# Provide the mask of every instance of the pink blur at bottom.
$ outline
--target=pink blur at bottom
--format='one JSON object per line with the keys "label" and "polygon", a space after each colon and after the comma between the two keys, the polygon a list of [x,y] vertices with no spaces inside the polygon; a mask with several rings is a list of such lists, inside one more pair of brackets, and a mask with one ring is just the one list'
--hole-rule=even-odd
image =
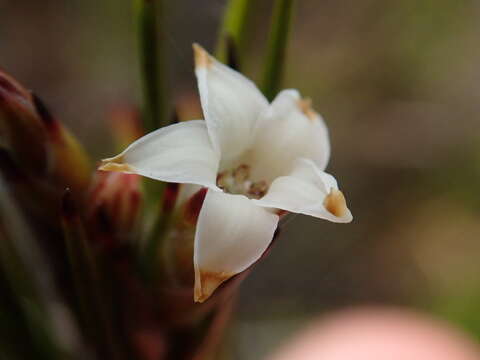
{"label": "pink blur at bottom", "polygon": [[317,321],[291,341],[277,350],[268,360],[401,360],[480,360],[480,348],[469,336],[441,321],[422,314],[396,308],[371,307],[346,310],[326,317]]}

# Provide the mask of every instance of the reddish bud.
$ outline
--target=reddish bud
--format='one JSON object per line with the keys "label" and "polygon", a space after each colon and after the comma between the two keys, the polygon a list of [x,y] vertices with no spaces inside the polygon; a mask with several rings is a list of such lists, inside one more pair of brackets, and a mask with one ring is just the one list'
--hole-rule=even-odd
{"label": "reddish bud", "polygon": [[70,187],[76,192],[85,189],[88,185],[90,181],[91,172],[89,160],[83,148],[76,139],[61,122],[54,118],[46,106],[37,96],[33,95],[33,102],[37,113],[47,131],[47,140],[49,147],[49,174],[52,178],[54,182],[63,187]]}
{"label": "reddish bud", "polygon": [[88,203],[87,216],[97,230],[99,234],[108,235],[105,239],[110,238],[122,239],[129,236],[135,228],[139,217],[142,199],[140,188],[140,178],[138,175],[115,172],[109,172],[97,171],[94,183],[91,189]]}
{"label": "reddish bud", "polygon": [[45,174],[47,167],[47,158],[48,148],[46,131],[37,113],[30,93],[11,77],[0,71],[0,134],[2,146],[8,148],[13,157],[27,170],[33,174]]}

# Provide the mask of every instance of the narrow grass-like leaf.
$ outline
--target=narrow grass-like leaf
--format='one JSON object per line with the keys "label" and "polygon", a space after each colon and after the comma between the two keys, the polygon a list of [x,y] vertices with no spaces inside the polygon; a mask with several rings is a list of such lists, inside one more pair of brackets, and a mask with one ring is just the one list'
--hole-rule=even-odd
{"label": "narrow grass-like leaf", "polygon": [[144,131],[147,133],[166,125],[168,121],[166,117],[167,112],[165,58],[161,29],[162,24],[163,12],[165,7],[162,0],[134,0],[134,10],[137,36],[141,78],[143,93],[143,107],[142,118],[144,126]]}
{"label": "narrow grass-like leaf", "polygon": [[[235,48],[238,55],[240,56],[244,50],[249,19],[255,4],[255,1],[251,0],[230,0],[226,8],[221,29],[220,28],[218,43],[216,53],[216,57],[221,61],[226,63],[229,59],[229,48]],[[237,58],[237,65],[242,59]]]}
{"label": "narrow grass-like leaf", "polygon": [[[142,112],[141,116],[143,125],[143,129],[145,133],[149,133],[161,127],[168,125],[169,121],[168,116],[169,109],[167,95],[166,57],[162,31],[164,15],[166,4],[163,0],[133,0],[133,4],[137,37],[137,42],[140,66],[140,72],[142,88]],[[145,178],[143,182],[143,189],[146,194],[144,206],[146,214],[152,213],[157,216],[156,210],[164,190],[164,184],[158,181]]]}
{"label": "narrow grass-like leaf", "polygon": [[271,101],[280,89],[283,74],[285,59],[285,55],[291,23],[294,4],[294,0],[276,0],[274,12],[273,13],[271,26],[268,43],[268,47],[264,69],[262,85],[263,94]]}

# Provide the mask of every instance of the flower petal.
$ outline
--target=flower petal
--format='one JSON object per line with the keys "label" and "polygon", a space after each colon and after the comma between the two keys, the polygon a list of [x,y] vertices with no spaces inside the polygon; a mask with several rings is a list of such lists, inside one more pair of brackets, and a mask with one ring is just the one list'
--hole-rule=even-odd
{"label": "flower petal", "polygon": [[346,204],[344,196],[338,189],[337,182],[333,176],[322,171],[311,161],[306,159],[298,159],[295,163],[293,171],[287,176],[283,176],[275,179],[271,185],[267,194],[262,198],[254,201],[257,205],[272,208],[276,208],[286,210],[290,212],[300,213],[328,220],[333,222],[344,223],[352,221],[352,215]]}
{"label": "flower petal", "polygon": [[200,97],[204,115],[213,144],[222,154],[222,163],[227,164],[245,151],[251,144],[256,122],[260,113],[268,107],[268,101],[257,88],[255,84],[241,74],[219,62],[198,45],[194,43],[195,63],[195,70],[198,82]]}
{"label": "flower petal", "polygon": [[310,100],[302,99],[297,90],[283,90],[275,99],[270,106],[259,118],[252,160],[254,162],[253,171],[254,178],[270,181],[279,176],[286,175],[291,168],[295,160],[302,157],[312,159],[320,169],[324,170],[328,162],[330,154],[330,146],[327,127],[320,115],[313,111],[310,106]]}
{"label": "flower petal", "polygon": [[195,271],[195,301],[202,302],[206,300],[221,283],[234,275],[243,271],[259,259],[272,240],[278,221],[279,217],[263,208],[257,206],[249,199],[242,195],[233,195],[209,190],[200,213],[196,229],[194,259]]}
{"label": "flower petal", "polygon": [[137,174],[158,180],[169,182],[188,183],[196,184],[216,189],[216,178],[219,162],[219,155],[212,147],[204,120],[193,120],[168,126],[155,131],[137,140],[120,154],[112,158],[104,160],[100,170],[111,171],[118,171]]}

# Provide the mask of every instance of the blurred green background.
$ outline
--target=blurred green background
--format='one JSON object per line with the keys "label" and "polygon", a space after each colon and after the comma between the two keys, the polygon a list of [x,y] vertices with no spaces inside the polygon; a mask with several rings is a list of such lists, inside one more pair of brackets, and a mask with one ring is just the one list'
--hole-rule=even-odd
{"label": "blurred green background", "polygon": [[[480,337],[480,190],[480,66],[479,27],[480,3],[474,0],[362,0],[299,0],[297,6],[286,66],[285,87],[296,88],[313,99],[315,108],[323,115],[330,129],[333,154],[328,171],[335,174],[354,214],[354,222],[348,225],[334,224],[298,215],[285,226],[269,257],[259,264],[242,287],[230,343],[239,359],[260,359],[308,321],[331,310],[358,304],[395,304],[418,308],[445,318]],[[107,125],[107,115],[116,105],[138,103],[138,69],[130,1],[96,0],[0,0],[0,66],[43,97],[53,110],[79,137],[95,160],[114,154]],[[217,38],[216,32],[226,0],[179,0],[168,4],[166,11],[169,72],[168,86],[184,120],[199,116],[190,43],[197,42],[212,50]],[[256,10],[249,27],[248,51],[244,55],[244,73],[257,81],[262,64],[272,1],[256,0]]]}

